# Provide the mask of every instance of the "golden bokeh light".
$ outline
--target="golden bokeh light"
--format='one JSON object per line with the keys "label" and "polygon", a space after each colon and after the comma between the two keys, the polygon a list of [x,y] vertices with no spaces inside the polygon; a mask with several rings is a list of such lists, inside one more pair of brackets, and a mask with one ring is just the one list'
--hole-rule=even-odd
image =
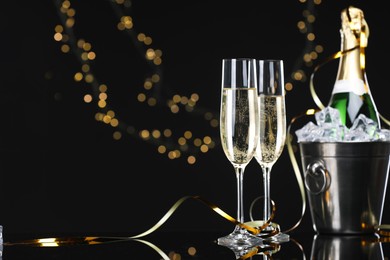
{"label": "golden bokeh light", "polygon": [[83,78],[83,74],[81,72],[77,72],[74,76],[74,80],[77,81],[81,81]]}
{"label": "golden bokeh light", "polygon": [[169,138],[170,137],[172,136],[172,131],[169,129],[165,129],[163,133],[165,137]]}
{"label": "golden bokeh light", "polygon": [[162,154],[166,152],[166,147],[162,145],[158,146],[158,151],[161,155]]}
{"label": "golden bokeh light", "polygon": [[140,102],[144,102],[146,99],[146,95],[142,93],[140,93],[139,95],[138,93],[137,100]]}
{"label": "golden bokeh light", "polygon": [[[62,23],[54,26],[53,40],[59,42],[62,53],[76,53],[80,62],[79,72],[74,73],[73,78],[75,82],[85,82],[96,89],[83,95],[83,101],[99,110],[95,115],[96,120],[114,128],[112,136],[113,140],[121,140],[125,133],[149,142],[155,142],[158,154],[166,154],[169,159],[185,158],[189,165],[195,164],[197,160],[195,155],[199,152],[202,154],[206,153],[216,145],[215,139],[219,141],[219,136],[213,136],[208,133],[202,137],[196,136],[194,130],[186,128],[185,132],[173,131],[176,127],[172,126],[163,130],[159,129],[148,130],[140,128],[126,122],[120,122],[116,116],[114,110],[110,108],[109,99],[108,85],[98,83],[98,77],[91,70],[94,61],[98,60],[98,54],[92,43],[82,38],[75,38],[73,31],[76,24],[77,12],[70,0],[65,0],[58,4],[59,13],[63,16]],[[162,51],[154,46],[155,42],[152,37],[144,33],[136,32],[134,18],[125,12],[131,7],[131,0],[114,0],[112,4],[122,5],[124,12],[118,15],[118,19],[115,23],[117,30],[132,34],[142,47],[142,55],[147,63],[152,66],[151,72],[144,79],[143,84],[136,86],[127,86],[138,93],[132,102],[146,103],[151,109],[165,103],[165,108],[160,111],[168,111],[174,116],[184,113],[192,113],[197,110],[200,97],[198,93],[187,94],[171,93],[170,100],[161,100],[152,91],[159,90],[161,78],[161,72],[158,68],[163,64]],[[303,4],[307,4],[308,8],[302,11],[303,18],[295,23],[299,32],[305,35],[305,39],[311,43],[311,47],[307,47],[303,53],[302,58],[303,64],[309,68],[324,50],[323,46],[313,43],[316,39],[312,25],[316,20],[315,12],[309,8],[308,0],[297,0]],[[305,82],[307,78],[305,70],[297,66],[290,74],[291,80],[284,85],[287,92],[292,91],[295,82]],[[218,113],[201,109],[206,126],[214,130],[219,126]],[[195,255],[196,251],[194,248],[189,248],[190,255]],[[320,4],[322,0],[313,0],[316,5]],[[124,125],[123,130],[118,129],[120,125]],[[171,144],[177,144],[173,148]]]}
{"label": "golden bokeh light", "polygon": [[70,50],[70,46],[66,44],[63,44],[61,47],[61,51],[64,53],[68,53]]}
{"label": "golden bokeh light", "polygon": [[86,95],[84,95],[84,102],[87,103],[91,103],[93,99],[92,96],[93,95],[88,94]]}
{"label": "golden bokeh light", "polygon": [[191,139],[192,137],[193,136],[191,131],[185,131],[184,133],[184,137],[187,139]]}
{"label": "golden bokeh light", "polygon": [[161,132],[158,130],[153,130],[152,133],[153,138],[157,139],[161,137]]}
{"label": "golden bokeh light", "polygon": [[122,137],[122,133],[119,131],[115,131],[113,134],[113,139],[116,140],[120,140]]}
{"label": "golden bokeh light", "polygon": [[59,41],[61,41],[63,38],[62,33],[57,32],[57,33],[54,34],[54,40]]}

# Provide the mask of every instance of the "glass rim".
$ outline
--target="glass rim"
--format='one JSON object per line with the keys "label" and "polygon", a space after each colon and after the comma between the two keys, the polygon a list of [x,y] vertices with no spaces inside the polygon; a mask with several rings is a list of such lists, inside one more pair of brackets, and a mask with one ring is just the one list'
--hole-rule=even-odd
{"label": "glass rim", "polygon": [[245,60],[252,61],[257,59],[253,58],[248,58],[243,57],[239,58],[222,58],[223,61],[236,60],[238,61],[243,60],[243,61]]}
{"label": "glass rim", "polygon": [[276,62],[282,62],[285,60],[281,59],[256,59],[256,61],[261,61]]}

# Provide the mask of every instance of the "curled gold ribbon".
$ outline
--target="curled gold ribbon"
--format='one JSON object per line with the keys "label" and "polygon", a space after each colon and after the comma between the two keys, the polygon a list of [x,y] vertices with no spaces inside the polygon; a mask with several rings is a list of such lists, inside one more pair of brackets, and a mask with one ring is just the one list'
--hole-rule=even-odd
{"label": "curled gold ribbon", "polygon": [[240,260],[244,260],[250,258],[258,253],[259,249],[258,251],[258,248],[255,248],[253,249],[246,254],[238,258]]}
{"label": "curled gold ribbon", "polygon": [[211,209],[227,220],[234,224],[246,229],[250,232],[255,235],[259,234],[270,222],[274,215],[275,207],[273,207],[271,218],[267,222],[267,223],[262,226],[257,226],[252,224],[248,222],[242,223],[237,220],[225,212],[220,208],[213,203],[205,199],[200,196],[184,196],[177,201],[169,210],[156,224],[146,231],[137,235],[128,238],[137,238],[145,236],[153,232],[161,226],[176,210],[183,202],[189,199],[194,199],[203,203],[207,205]]}
{"label": "curled gold ribbon", "polygon": [[[259,230],[260,237],[265,238],[273,236],[279,233],[281,231],[280,230],[279,226],[275,223],[271,223],[271,222],[275,215],[276,209],[276,208],[275,204],[273,200],[271,200],[272,209],[271,214],[268,220],[253,220],[252,213],[255,202],[261,198],[263,197],[261,196],[253,200],[250,206],[250,215],[251,221],[244,223],[250,226],[255,227]],[[270,230],[272,231],[265,230],[267,226],[271,226],[274,227]]]}
{"label": "curled gold ribbon", "polygon": [[[44,238],[24,240],[17,242],[6,242],[2,244],[6,246],[26,245],[40,247],[55,247],[68,245],[95,245],[105,243],[111,243],[121,241],[127,241],[131,240],[143,243],[147,245],[154,250],[165,260],[170,260],[170,258],[158,247],[152,243],[138,238],[146,236],[159,228],[164,224],[183,202],[191,198],[199,201],[205,204],[221,216],[234,224],[246,229],[250,232],[255,235],[259,234],[262,230],[272,220],[268,220],[264,226],[259,227],[240,222],[209,201],[199,196],[184,196],[175,202],[172,206],[157,223],[147,230],[137,235],[126,237],[99,237],[95,236],[75,237],[51,238]],[[246,254],[245,259],[261,251],[268,250],[268,248],[255,248]],[[272,217],[274,216],[275,207],[273,208]]]}
{"label": "curled gold ribbon", "polygon": [[133,236],[123,237],[101,237],[91,236],[79,237],[57,238],[43,238],[37,239],[25,240],[18,242],[7,242],[2,244],[9,246],[14,245],[26,245],[49,246],[69,245],[76,244],[87,244],[89,245],[133,239],[142,242],[138,239],[154,232],[164,224],[183,202],[189,199],[194,199],[203,203],[207,205],[211,209],[227,220],[234,224],[246,229],[254,235],[258,235],[264,228],[268,226],[272,219],[274,215],[275,209],[275,204],[273,208],[271,216],[266,222],[261,225],[257,226],[258,222],[248,222],[242,223],[235,219],[213,203],[205,199],[200,196],[184,196],[175,202],[167,212],[163,216],[157,223],[147,230],[139,234]]}
{"label": "curled gold ribbon", "polygon": [[[153,232],[163,225],[184,201],[190,199],[194,199],[203,203],[227,220],[246,229],[253,234],[257,235],[261,232],[268,226],[271,225],[275,227],[274,231],[266,233],[260,237],[267,237],[275,235],[280,231],[276,223],[270,223],[276,212],[275,204],[271,199],[272,209],[270,219],[263,221],[254,221],[242,223],[232,217],[217,206],[209,201],[199,196],[184,196],[175,202],[173,206],[163,216],[157,223],[147,230],[137,235],[125,237],[100,237],[96,236],[74,237],[52,238],[44,238],[24,240],[17,242],[7,242],[2,244],[6,246],[26,245],[40,247],[54,247],[70,245],[94,245],[106,243],[111,243],[121,241],[137,241],[145,244],[154,250],[165,260],[170,260],[170,258],[158,247],[150,242],[138,238],[143,237]],[[247,250],[238,260],[244,260],[250,258],[255,255],[266,255],[270,256],[280,250],[280,244],[265,241],[265,243]]]}
{"label": "curled gold ribbon", "polygon": [[304,188],[304,185],[301,173],[300,174],[299,166],[295,157],[294,151],[292,145],[292,136],[290,132],[291,130],[292,125],[301,115],[293,118],[290,123],[287,129],[286,142],[289,155],[290,159],[295,175],[296,179],[298,183],[302,202],[301,215],[295,225],[294,225],[286,231],[284,232],[289,232],[293,230],[297,227],[298,227],[302,220],[304,216],[306,209],[306,196]]}
{"label": "curled gold ribbon", "polygon": [[388,237],[382,242],[390,242],[390,224],[380,224],[382,225],[378,225],[376,229],[376,233],[380,236],[384,237]]}

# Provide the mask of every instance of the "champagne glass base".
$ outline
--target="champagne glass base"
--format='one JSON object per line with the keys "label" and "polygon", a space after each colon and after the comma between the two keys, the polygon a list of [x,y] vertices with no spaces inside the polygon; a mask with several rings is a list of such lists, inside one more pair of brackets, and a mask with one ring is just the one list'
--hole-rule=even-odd
{"label": "champagne glass base", "polygon": [[[263,243],[273,243],[278,244],[282,243],[287,242],[290,240],[290,236],[288,234],[280,232],[280,225],[274,222],[272,222],[263,230],[256,236],[259,237],[265,242]],[[244,223],[246,224],[253,227],[259,227],[264,226],[265,222],[261,220],[259,221],[254,221]],[[277,231],[276,233],[274,232]],[[276,234],[271,234],[274,233]]]}
{"label": "champagne glass base", "polygon": [[284,233],[281,233],[281,232],[277,234],[276,235],[265,238],[264,239],[265,241],[273,243],[281,243],[288,242],[290,240],[290,236],[288,234]]}
{"label": "champagne glass base", "polygon": [[[235,231],[228,235],[224,237],[218,238],[218,244],[226,247],[233,251],[237,259],[246,259],[250,256],[257,255],[265,255],[270,256],[276,253],[280,250],[280,243],[273,242],[271,241],[267,241],[262,238],[253,235],[248,232],[246,232],[244,236],[244,240],[237,236],[237,229]],[[262,258],[265,259],[271,259],[269,258]]]}
{"label": "champagne glass base", "polygon": [[282,243],[287,242],[290,240],[290,236],[289,235],[285,233],[279,232],[274,235],[270,235],[270,233],[274,232],[276,230],[280,230],[280,228],[279,224],[272,222],[274,223],[270,223],[270,225],[266,227],[264,231],[260,232],[257,236],[262,238],[264,241],[274,243]]}
{"label": "champagne glass base", "polygon": [[261,237],[250,234],[246,229],[240,228],[236,228],[233,232],[226,236],[218,238],[218,244],[229,248],[235,251],[235,250],[240,251],[250,247],[258,246],[262,245],[263,239]]}

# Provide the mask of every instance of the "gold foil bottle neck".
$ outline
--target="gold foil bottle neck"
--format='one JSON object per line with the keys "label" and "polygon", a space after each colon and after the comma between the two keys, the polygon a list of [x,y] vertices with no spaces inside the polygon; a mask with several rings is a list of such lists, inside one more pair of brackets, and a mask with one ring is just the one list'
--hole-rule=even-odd
{"label": "gold foil bottle neck", "polygon": [[[349,6],[349,7],[342,10],[341,15],[342,26],[341,31],[344,37],[351,38],[351,37],[355,38],[356,44],[358,44],[362,47],[367,47],[368,42],[369,30],[368,24],[364,18],[364,14],[362,10],[353,6]],[[352,45],[347,47],[353,47]]]}
{"label": "gold foil bottle neck", "polygon": [[[350,6],[342,10],[341,15],[341,27],[340,31],[341,35],[341,49],[344,53],[340,59],[340,62],[338,71],[337,80],[344,81],[358,80],[363,83],[358,85],[364,85],[365,80],[364,76],[365,60],[365,48],[367,45],[368,26],[364,18],[364,14],[362,10],[352,6]],[[361,88],[361,92],[368,91]]]}

